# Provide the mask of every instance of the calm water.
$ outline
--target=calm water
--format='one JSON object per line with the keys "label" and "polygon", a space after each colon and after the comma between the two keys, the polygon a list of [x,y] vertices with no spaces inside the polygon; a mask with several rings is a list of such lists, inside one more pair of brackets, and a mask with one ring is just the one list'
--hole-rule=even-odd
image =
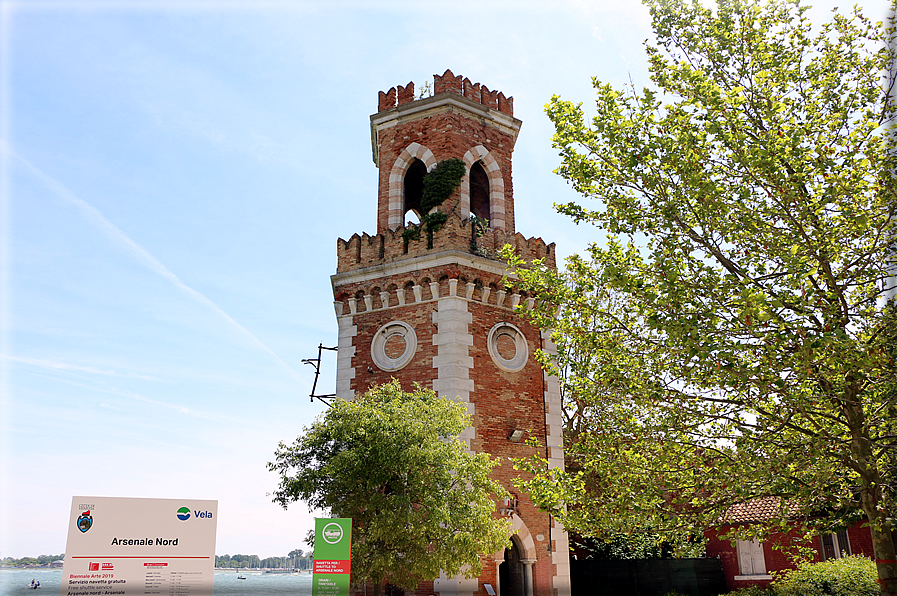
{"label": "calm water", "polygon": [[[274,574],[244,573],[245,580],[238,580],[236,572],[216,572],[214,579],[214,596],[311,596],[311,574]],[[58,596],[62,578],[62,570],[11,569],[0,570],[0,596]],[[41,583],[40,590],[31,590],[28,586],[33,578]]]}

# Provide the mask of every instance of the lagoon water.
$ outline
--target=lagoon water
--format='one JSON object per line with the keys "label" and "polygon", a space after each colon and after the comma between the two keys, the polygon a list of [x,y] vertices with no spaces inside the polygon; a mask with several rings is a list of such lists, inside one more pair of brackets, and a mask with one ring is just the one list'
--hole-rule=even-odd
{"label": "lagoon water", "polygon": [[[244,580],[237,580],[238,574],[232,571],[216,571],[214,578],[214,596],[311,596],[312,591],[311,580],[312,576],[308,573],[296,574],[266,574],[254,572],[243,572]],[[52,570],[28,569],[2,569],[0,573],[0,596],[58,596],[62,579],[62,571],[58,569]],[[40,582],[41,586],[39,590],[32,590],[28,587],[32,579]]]}

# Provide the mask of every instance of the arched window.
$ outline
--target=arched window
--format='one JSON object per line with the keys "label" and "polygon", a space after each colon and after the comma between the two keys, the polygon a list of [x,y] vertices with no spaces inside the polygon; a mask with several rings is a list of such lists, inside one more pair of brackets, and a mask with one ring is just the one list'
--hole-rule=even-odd
{"label": "arched window", "polygon": [[[423,179],[427,171],[425,164],[419,159],[415,159],[406,172],[404,180],[404,193],[403,222],[410,220],[419,222],[421,214],[421,203],[423,183]],[[409,211],[413,212],[416,217],[409,217]]]}
{"label": "arched window", "polygon": [[490,205],[489,180],[482,163],[478,161],[471,167],[469,179],[470,181],[470,209],[472,214],[481,219],[490,220]]}

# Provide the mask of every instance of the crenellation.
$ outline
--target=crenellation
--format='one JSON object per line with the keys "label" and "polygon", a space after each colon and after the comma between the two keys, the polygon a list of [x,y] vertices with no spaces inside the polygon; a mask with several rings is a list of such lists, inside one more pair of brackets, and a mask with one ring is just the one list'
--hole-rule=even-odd
{"label": "crenellation", "polygon": [[[489,89],[480,83],[474,83],[469,78],[454,74],[448,69],[441,75],[433,74],[433,85],[434,95],[450,92],[460,95],[474,102],[508,115],[513,117],[513,97],[506,98],[503,93]],[[410,82],[406,85],[394,87],[385,92],[379,90],[378,101],[378,113],[415,101],[414,92],[414,82]]]}
{"label": "crenellation", "polygon": [[481,87],[479,83],[474,84],[469,79],[465,77],[463,82],[464,86],[463,93],[465,97],[477,103],[482,103]]}
{"label": "crenellation", "polygon": [[508,115],[513,115],[513,97],[505,97],[503,93],[499,92],[497,97],[498,103],[498,109],[499,111]]}
{"label": "crenellation", "polygon": [[498,99],[497,101],[498,91],[490,91],[484,84],[481,88],[481,103],[488,108],[498,110]]}
{"label": "crenellation", "polygon": [[347,240],[339,239],[337,243],[338,263],[337,272],[340,273],[451,250],[457,250],[494,259],[506,244],[511,246],[518,255],[527,262],[540,259],[551,268],[556,267],[554,243],[547,244],[539,237],[527,238],[519,233],[508,234],[502,228],[491,228],[483,232],[481,236],[474,238],[469,219],[450,215],[442,228],[433,234],[433,245],[429,248],[425,231],[421,229],[415,238],[411,237],[407,239],[402,235],[410,228],[400,228],[371,236],[367,234],[354,234]]}
{"label": "crenellation", "polygon": [[380,91],[378,97],[378,112],[381,112],[385,110],[390,109],[396,106],[396,90],[394,86],[386,92]]}
{"label": "crenellation", "polygon": [[455,76],[449,68],[441,75],[434,75],[434,93],[437,94],[445,92],[453,92],[458,94],[462,94],[463,85],[461,76]]}
{"label": "crenellation", "polygon": [[410,82],[405,86],[398,86],[397,97],[397,105],[402,105],[414,101],[414,82]]}

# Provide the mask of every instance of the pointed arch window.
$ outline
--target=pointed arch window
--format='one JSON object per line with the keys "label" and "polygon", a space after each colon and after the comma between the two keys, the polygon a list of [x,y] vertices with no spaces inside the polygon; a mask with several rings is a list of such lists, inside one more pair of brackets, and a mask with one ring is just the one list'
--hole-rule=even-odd
{"label": "pointed arch window", "polygon": [[489,190],[490,186],[488,176],[481,162],[479,161],[471,166],[469,179],[470,181],[470,208],[472,215],[482,219],[489,220],[491,215],[490,204],[490,194]]}
{"label": "pointed arch window", "polygon": [[[421,203],[423,184],[423,179],[427,171],[426,164],[416,157],[406,172],[404,179],[404,194],[403,217],[403,223],[409,219],[420,222],[421,210]],[[409,212],[413,213],[414,217],[409,217]]]}

